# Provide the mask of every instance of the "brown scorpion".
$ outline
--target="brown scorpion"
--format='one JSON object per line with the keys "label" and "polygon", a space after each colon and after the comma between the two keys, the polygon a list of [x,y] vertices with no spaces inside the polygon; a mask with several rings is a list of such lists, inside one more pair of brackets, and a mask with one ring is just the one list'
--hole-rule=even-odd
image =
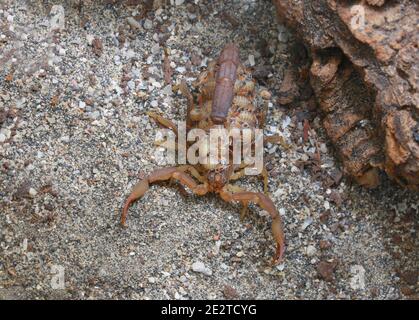
{"label": "brown scorpion", "polygon": [[[265,108],[258,107],[263,99],[255,94],[255,82],[252,77],[251,72],[242,65],[239,60],[239,49],[233,44],[227,44],[223,50],[218,61],[210,63],[206,71],[201,74],[195,84],[196,94],[191,93],[184,82],[177,87],[188,98],[187,119],[186,124],[188,133],[192,128],[199,128],[207,131],[221,126],[226,129],[237,128],[247,128],[254,129],[261,128],[264,124],[267,103],[264,100]],[[188,164],[158,169],[154,171],[134,186],[124,205],[121,217],[121,224],[125,227],[128,209],[133,202],[142,197],[153,183],[171,180],[177,181],[181,187],[187,187],[196,195],[204,195],[210,192],[217,193],[225,202],[240,202],[243,206],[241,213],[242,219],[246,213],[250,202],[258,205],[269,213],[272,219],[272,229],[273,237],[276,243],[276,252],[274,256],[274,263],[281,261],[285,250],[285,239],[280,216],[274,204],[267,194],[267,172],[264,168],[261,175],[264,179],[264,193],[246,191],[237,186],[228,183],[245,176],[244,170],[247,166],[243,160],[241,165],[226,163],[211,164],[210,162],[193,165]],[[163,126],[173,130],[177,134],[176,125],[171,121],[155,113],[149,112],[148,115]]]}

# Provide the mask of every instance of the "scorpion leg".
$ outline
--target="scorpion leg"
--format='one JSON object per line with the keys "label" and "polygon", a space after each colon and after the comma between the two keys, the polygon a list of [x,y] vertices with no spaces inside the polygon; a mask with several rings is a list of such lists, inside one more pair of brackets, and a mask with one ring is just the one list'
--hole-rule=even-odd
{"label": "scorpion leg", "polygon": [[183,80],[177,87],[180,91],[182,95],[186,97],[188,102],[187,107],[187,116],[186,123],[188,128],[192,127],[192,122],[197,120],[195,119],[194,118],[194,113],[196,113],[196,109],[194,104],[194,100],[193,96],[188,87],[185,81]]}
{"label": "scorpion leg", "polygon": [[131,193],[128,197],[124,205],[121,217],[121,225],[125,226],[126,219],[129,207],[134,202],[140,198],[148,191],[150,184],[160,181],[164,181],[172,179],[177,180],[181,184],[191,189],[195,194],[199,195],[203,195],[208,192],[208,188],[207,184],[198,184],[188,175],[184,171],[180,170],[176,167],[169,167],[155,170],[146,178],[137,183],[134,187]]}
{"label": "scorpion leg", "polygon": [[[196,168],[190,165],[183,165],[177,167],[179,171],[187,172],[190,174],[200,182],[203,183],[205,183],[205,178],[200,174]],[[181,194],[181,195],[186,197],[188,195],[187,192],[183,186],[184,185],[178,184],[179,190]],[[170,186],[171,186],[173,181],[176,179],[172,178],[170,180]]]}
{"label": "scorpion leg", "polygon": [[[264,192],[267,196],[268,194],[268,173],[265,167],[264,166],[261,173],[262,178],[263,178],[264,188]],[[245,176],[245,169],[242,169],[234,173],[230,176],[230,180],[237,180]]]}
{"label": "scorpion leg", "polygon": [[196,168],[191,165],[185,165],[177,167],[180,171],[187,172],[188,172],[195,178],[200,182],[203,183],[206,181],[204,177],[200,174]]}
{"label": "scorpion leg", "polygon": [[286,143],[285,138],[279,135],[274,135],[272,136],[265,136],[264,139],[264,143],[274,143],[279,144],[285,149],[287,150],[291,147]]}
{"label": "scorpion leg", "polygon": [[203,92],[200,93],[197,98],[198,105],[195,105],[194,99],[192,94],[187,86],[186,82],[182,81],[176,88],[181,91],[182,95],[183,95],[188,99],[186,124],[188,129],[193,128],[192,122],[198,122],[206,118],[208,111],[204,103],[208,100]]}
{"label": "scorpion leg", "polygon": [[279,214],[274,204],[271,199],[262,193],[258,193],[246,191],[234,193],[231,193],[226,187],[221,190],[220,195],[223,200],[229,202],[235,201],[239,201],[246,205],[250,202],[252,202],[258,205],[270,214],[272,218],[272,231],[273,237],[276,242],[277,247],[273,262],[275,264],[281,261],[283,257],[285,250],[285,238],[282,225],[281,219]]}
{"label": "scorpion leg", "polygon": [[158,123],[162,125],[163,127],[171,129],[176,135],[177,136],[178,136],[178,132],[177,127],[173,122],[161,116],[156,113],[152,112],[147,112],[147,115],[152,118]]}
{"label": "scorpion leg", "polygon": [[[249,202],[247,201],[242,201],[242,207],[240,213],[240,220],[243,221],[247,215],[248,213],[248,206]],[[228,184],[227,186],[228,190],[232,192],[233,193],[237,193],[245,191],[243,188],[234,185]]]}
{"label": "scorpion leg", "polygon": [[262,110],[259,112],[258,116],[259,122],[259,126],[260,128],[264,128],[266,123],[266,116],[268,112],[269,106],[267,102],[265,102]]}

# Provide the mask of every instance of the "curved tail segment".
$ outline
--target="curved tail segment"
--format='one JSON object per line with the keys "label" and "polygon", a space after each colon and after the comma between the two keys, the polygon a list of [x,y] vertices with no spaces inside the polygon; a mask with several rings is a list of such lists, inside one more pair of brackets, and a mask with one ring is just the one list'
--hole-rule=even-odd
{"label": "curved tail segment", "polygon": [[234,92],[234,86],[236,79],[237,68],[239,63],[239,49],[235,44],[231,43],[226,45],[222,51],[218,60],[218,64],[219,68],[216,77],[216,83],[211,112],[211,120],[216,124],[220,124],[224,123],[233,100]]}

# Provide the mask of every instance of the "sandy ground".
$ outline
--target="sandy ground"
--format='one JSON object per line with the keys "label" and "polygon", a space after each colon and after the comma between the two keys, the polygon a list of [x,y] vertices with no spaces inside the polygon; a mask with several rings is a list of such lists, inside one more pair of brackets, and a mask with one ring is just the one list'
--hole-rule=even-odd
{"label": "sandy ground", "polygon": [[[417,298],[418,254],[417,228],[419,195],[401,189],[386,179],[377,190],[368,191],[338,178],[339,166],[315,116],[310,121],[313,131],[305,145],[301,137],[301,109],[277,104],[276,95],[286,70],[292,62],[290,50],[296,40],[276,21],[274,9],[269,1],[173,1],[160,8],[158,0],[147,13],[142,6],[102,5],[86,1],[80,8],[75,1],[19,1],[1,0],[0,8],[0,298],[39,299],[195,299],[199,298],[312,299],[384,299]],[[269,217],[254,206],[250,217],[241,223],[238,205],[225,203],[215,196],[181,196],[176,188],[156,186],[130,210],[127,230],[117,225],[121,207],[132,186],[143,176],[159,166],[154,156],[157,127],[144,113],[152,110],[175,120],[184,120],[187,101],[164,82],[164,48],[168,49],[172,69],[171,84],[186,80],[190,85],[211,58],[215,58],[227,41],[235,41],[241,47],[241,60],[249,66],[273,65],[265,86],[273,94],[268,116],[267,134],[282,133],[290,147],[266,146],[270,193],[283,218],[288,245],[284,264],[273,267],[269,264],[274,251]],[[66,25],[57,33],[50,26],[61,27],[54,14],[50,13],[52,5],[63,5]],[[244,178],[240,185],[250,190],[261,190],[261,182],[253,178]],[[319,150],[322,160],[316,165],[299,166]],[[194,271],[192,265],[199,262],[205,266],[201,272]]]}

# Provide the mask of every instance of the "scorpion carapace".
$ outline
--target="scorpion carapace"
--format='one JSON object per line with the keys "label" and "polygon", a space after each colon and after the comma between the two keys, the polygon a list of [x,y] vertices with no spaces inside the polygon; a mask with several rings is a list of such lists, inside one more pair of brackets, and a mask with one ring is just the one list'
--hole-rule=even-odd
{"label": "scorpion carapace", "polygon": [[[234,129],[248,129],[255,130],[263,127],[267,102],[261,95],[255,93],[255,83],[249,70],[239,63],[237,48],[233,45],[228,45],[223,51],[218,62],[211,62],[195,83],[194,96],[183,81],[177,88],[188,98],[187,118],[186,122],[187,134],[197,127],[205,132],[222,128],[229,130]],[[194,165],[188,164],[154,170],[148,177],[138,183],[126,200],[121,217],[121,224],[125,225],[129,207],[135,201],[143,196],[149,188],[150,184],[161,181],[175,180],[183,187],[188,187],[195,195],[204,195],[210,192],[218,194],[226,202],[240,202],[243,206],[240,217],[245,217],[249,203],[254,203],[269,213],[272,219],[272,234],[276,243],[275,264],[282,259],[285,249],[285,239],[280,216],[273,202],[267,194],[268,186],[267,170],[263,167],[261,174],[264,181],[264,193],[247,191],[237,186],[230,184],[230,182],[245,176],[248,165],[242,156],[239,160],[240,164],[233,164],[231,157],[231,143],[223,146],[228,149],[229,162],[214,164],[207,162],[200,162]],[[174,123],[153,112],[149,112],[148,115],[163,126],[168,128],[179,134]],[[218,152],[222,153],[222,144],[217,144]],[[222,124],[213,119],[221,120]],[[255,141],[250,146],[254,147]],[[180,144],[175,144],[177,149]],[[231,85],[225,86],[231,81]],[[226,99],[230,94],[231,98]],[[265,107],[261,107],[262,103]]]}

